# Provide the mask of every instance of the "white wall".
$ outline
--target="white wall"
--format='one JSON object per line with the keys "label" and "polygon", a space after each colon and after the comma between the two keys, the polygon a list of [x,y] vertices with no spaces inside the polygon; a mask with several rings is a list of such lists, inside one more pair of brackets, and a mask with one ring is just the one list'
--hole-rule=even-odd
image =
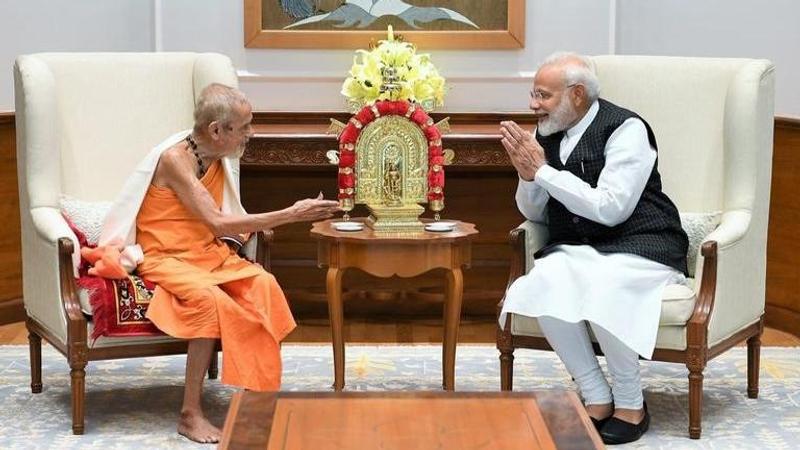
{"label": "white wall", "polygon": [[800,116],[800,22],[800,0],[770,0],[766,1],[750,0],[670,0],[666,1],[648,0],[618,0],[617,11],[617,53],[664,55],[767,58],[776,65],[776,114]]}
{"label": "white wall", "polygon": [[107,51],[112,52],[151,51],[153,47],[153,2],[149,0],[0,0],[0,111],[10,111],[14,109],[13,79],[13,64],[17,55],[36,52],[57,51]]}
{"label": "white wall", "polygon": [[[560,48],[591,54],[638,54],[754,57],[771,59],[777,66],[777,114],[800,115],[800,92],[791,81],[800,79],[800,27],[794,26],[800,15],[800,1],[792,0],[704,0],[527,0],[525,49],[508,51],[429,51],[450,86],[445,111],[525,111],[531,74],[538,60]],[[228,54],[240,71],[241,85],[258,110],[343,110],[339,88],[353,60],[351,50],[253,50],[243,48],[242,0],[0,0],[0,111],[13,110],[13,79],[11,69],[16,54],[40,51],[213,51]]]}

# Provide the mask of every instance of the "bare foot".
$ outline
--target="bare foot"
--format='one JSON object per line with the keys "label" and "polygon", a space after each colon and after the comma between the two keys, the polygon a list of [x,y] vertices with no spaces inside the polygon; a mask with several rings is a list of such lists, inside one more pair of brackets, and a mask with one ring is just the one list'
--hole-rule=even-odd
{"label": "bare foot", "polygon": [[585,408],[589,416],[593,418],[598,420],[602,420],[612,415],[614,412],[613,404],[611,402],[606,404],[593,404],[585,405]]}
{"label": "bare foot", "polygon": [[184,436],[193,441],[200,443],[218,443],[221,436],[221,431],[213,425],[203,416],[202,412],[186,411],[182,411],[177,430],[179,434]]}
{"label": "bare foot", "polygon": [[636,424],[640,423],[643,419],[645,414],[644,408],[640,409],[625,409],[619,408],[614,411],[614,417],[615,417],[628,423]]}

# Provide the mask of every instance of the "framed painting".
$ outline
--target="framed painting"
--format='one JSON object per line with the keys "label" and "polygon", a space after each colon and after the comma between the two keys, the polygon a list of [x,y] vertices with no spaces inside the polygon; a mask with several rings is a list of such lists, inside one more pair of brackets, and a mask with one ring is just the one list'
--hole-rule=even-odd
{"label": "framed painting", "polygon": [[245,48],[336,48],[353,49],[366,47],[371,40],[384,39],[389,25],[408,41],[426,49],[511,49],[524,47],[525,0],[287,0],[244,0],[244,36]]}

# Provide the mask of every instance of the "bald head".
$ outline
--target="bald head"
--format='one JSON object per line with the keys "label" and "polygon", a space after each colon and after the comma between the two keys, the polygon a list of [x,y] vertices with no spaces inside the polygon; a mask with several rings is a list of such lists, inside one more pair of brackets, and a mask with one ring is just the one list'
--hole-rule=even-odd
{"label": "bald head", "polygon": [[205,131],[211,123],[216,121],[222,125],[229,125],[237,108],[248,107],[249,109],[250,104],[243,93],[237,89],[218,83],[212,83],[201,91],[196,104],[194,112],[194,129],[196,133],[201,133]]}

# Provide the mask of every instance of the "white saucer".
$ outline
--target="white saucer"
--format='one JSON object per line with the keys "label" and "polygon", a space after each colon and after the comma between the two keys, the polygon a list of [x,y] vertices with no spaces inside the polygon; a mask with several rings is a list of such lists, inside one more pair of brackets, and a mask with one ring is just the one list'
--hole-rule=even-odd
{"label": "white saucer", "polygon": [[333,222],[332,225],[337,231],[359,231],[363,229],[364,225],[359,222],[355,222],[349,221],[347,222]]}
{"label": "white saucer", "polygon": [[456,222],[450,222],[442,221],[440,222],[433,222],[429,223],[425,226],[425,230],[435,232],[449,232],[454,230],[456,226]]}

